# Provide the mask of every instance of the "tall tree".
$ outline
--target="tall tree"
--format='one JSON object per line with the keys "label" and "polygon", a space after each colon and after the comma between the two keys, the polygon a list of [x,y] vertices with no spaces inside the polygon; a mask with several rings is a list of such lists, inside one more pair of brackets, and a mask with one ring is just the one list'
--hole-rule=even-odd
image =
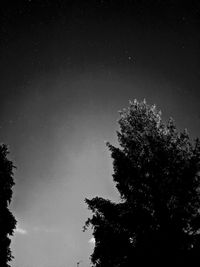
{"label": "tall tree", "polygon": [[191,142],[187,130],[179,133],[174,122],[171,118],[165,124],[161,118],[161,112],[157,110],[155,106],[148,105],[145,101],[140,102],[136,100],[120,113],[118,137],[119,147],[115,147],[108,143],[107,145],[111,152],[114,171],[113,178],[122,200],[117,204],[99,197],[85,200],[93,216],[87,220],[85,227],[92,226],[95,240],[95,245],[91,260],[94,267],[129,266],[141,266],[152,263],[158,266],[167,266],[174,263],[179,266],[187,261],[191,263],[200,249],[200,143],[199,138]]}
{"label": "tall tree", "polygon": [[3,267],[10,267],[9,262],[13,258],[11,254],[10,245],[11,240],[10,240],[9,236],[13,235],[14,230],[16,225],[16,221],[13,215],[9,209],[9,205],[11,201],[12,195],[12,188],[14,184],[13,177],[13,172],[14,166],[12,162],[7,157],[9,152],[8,151],[7,146],[3,144],[4,145],[0,145],[0,266]]}

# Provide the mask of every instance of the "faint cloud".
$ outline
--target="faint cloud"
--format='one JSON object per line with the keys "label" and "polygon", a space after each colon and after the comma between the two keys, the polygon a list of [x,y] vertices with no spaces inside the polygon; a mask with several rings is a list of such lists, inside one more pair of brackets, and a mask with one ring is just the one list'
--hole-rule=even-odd
{"label": "faint cloud", "polygon": [[46,233],[54,233],[58,232],[58,229],[54,228],[39,227],[37,226],[33,228],[34,233],[35,232]]}
{"label": "faint cloud", "polygon": [[21,227],[17,226],[16,230],[15,228],[15,233],[18,234],[25,235],[29,233],[30,234],[36,233],[34,234],[41,233],[39,234],[45,233],[49,234],[50,233],[54,233],[58,232],[58,230],[54,228],[50,228],[40,227],[37,226],[29,228],[29,231],[28,231],[25,229]]}
{"label": "faint cloud", "polygon": [[15,233],[25,235],[27,234],[27,231],[26,230],[19,227],[18,226],[15,230]]}
{"label": "faint cloud", "polygon": [[54,233],[58,232],[58,229],[50,228],[47,228],[43,229],[44,232],[49,233]]}
{"label": "faint cloud", "polygon": [[93,245],[95,244],[95,238],[93,237],[91,238],[90,238],[88,242]]}

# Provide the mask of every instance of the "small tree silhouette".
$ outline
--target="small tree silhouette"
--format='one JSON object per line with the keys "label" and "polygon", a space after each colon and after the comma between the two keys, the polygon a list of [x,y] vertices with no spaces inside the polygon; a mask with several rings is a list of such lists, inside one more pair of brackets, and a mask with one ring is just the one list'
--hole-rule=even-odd
{"label": "small tree silhouette", "polygon": [[11,254],[10,245],[11,239],[10,241],[9,235],[13,235],[14,230],[16,225],[16,221],[14,217],[10,211],[8,207],[10,203],[12,196],[12,188],[14,184],[13,177],[13,172],[14,166],[12,162],[7,158],[8,153],[9,153],[6,145],[2,144],[1,146],[0,144],[0,266],[3,267],[10,267],[9,262],[13,258]]}
{"label": "small tree silhouette", "polygon": [[86,221],[85,228],[92,225],[95,245],[91,260],[94,267],[118,266],[122,267],[135,266],[141,266],[152,264],[159,266],[169,266],[176,263],[176,267],[185,263],[189,264],[196,257],[200,247],[200,139],[191,142],[187,131],[178,132],[174,122],[171,117],[167,123],[163,123],[161,119],[161,112],[157,111],[156,107],[148,105],[145,101],[141,102],[136,101],[131,102],[128,108],[120,112],[119,124],[120,128],[117,133],[120,147],[115,147],[108,143],[106,143],[112,154],[114,171],[113,178],[121,197],[121,203],[114,203],[99,197],[85,200],[89,208],[93,212],[93,216]]}

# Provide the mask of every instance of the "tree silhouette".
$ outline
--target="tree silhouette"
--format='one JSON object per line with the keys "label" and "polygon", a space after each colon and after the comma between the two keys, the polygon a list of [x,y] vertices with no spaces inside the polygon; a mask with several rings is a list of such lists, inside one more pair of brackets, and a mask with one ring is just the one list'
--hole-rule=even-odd
{"label": "tree silhouette", "polygon": [[14,217],[10,211],[8,207],[10,203],[12,196],[12,188],[14,184],[13,177],[13,172],[14,166],[12,162],[7,158],[8,152],[7,146],[3,144],[4,145],[0,145],[0,266],[3,267],[10,267],[9,262],[13,258],[11,254],[10,245],[11,240],[10,240],[9,236],[14,234],[13,233],[16,225],[16,221]]}
{"label": "tree silhouette", "polygon": [[94,267],[130,266],[141,266],[152,264],[159,266],[169,266],[176,263],[176,267],[186,263],[191,266],[192,261],[196,258],[200,248],[200,143],[199,139],[191,141],[186,130],[179,133],[172,118],[165,124],[161,119],[161,112],[154,106],[147,105],[145,101],[140,102],[136,100],[120,113],[118,137],[119,147],[115,147],[107,143],[113,159],[113,165],[114,171],[113,178],[121,197],[120,203],[115,203],[99,197],[85,200],[93,215],[86,221],[85,228],[92,225],[95,245],[91,260]]}

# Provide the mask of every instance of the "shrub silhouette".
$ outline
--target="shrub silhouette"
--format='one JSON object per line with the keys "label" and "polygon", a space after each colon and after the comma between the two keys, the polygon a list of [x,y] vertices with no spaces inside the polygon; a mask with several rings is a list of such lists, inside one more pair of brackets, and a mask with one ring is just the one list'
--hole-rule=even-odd
{"label": "shrub silhouette", "polygon": [[8,207],[10,203],[12,196],[12,188],[14,184],[13,177],[13,172],[14,166],[12,162],[7,158],[8,152],[7,146],[3,144],[1,145],[0,146],[0,266],[3,267],[10,267],[9,262],[13,258],[11,254],[10,245],[11,240],[10,240],[9,236],[14,234],[13,233],[16,225],[16,221],[14,217],[10,211]]}

